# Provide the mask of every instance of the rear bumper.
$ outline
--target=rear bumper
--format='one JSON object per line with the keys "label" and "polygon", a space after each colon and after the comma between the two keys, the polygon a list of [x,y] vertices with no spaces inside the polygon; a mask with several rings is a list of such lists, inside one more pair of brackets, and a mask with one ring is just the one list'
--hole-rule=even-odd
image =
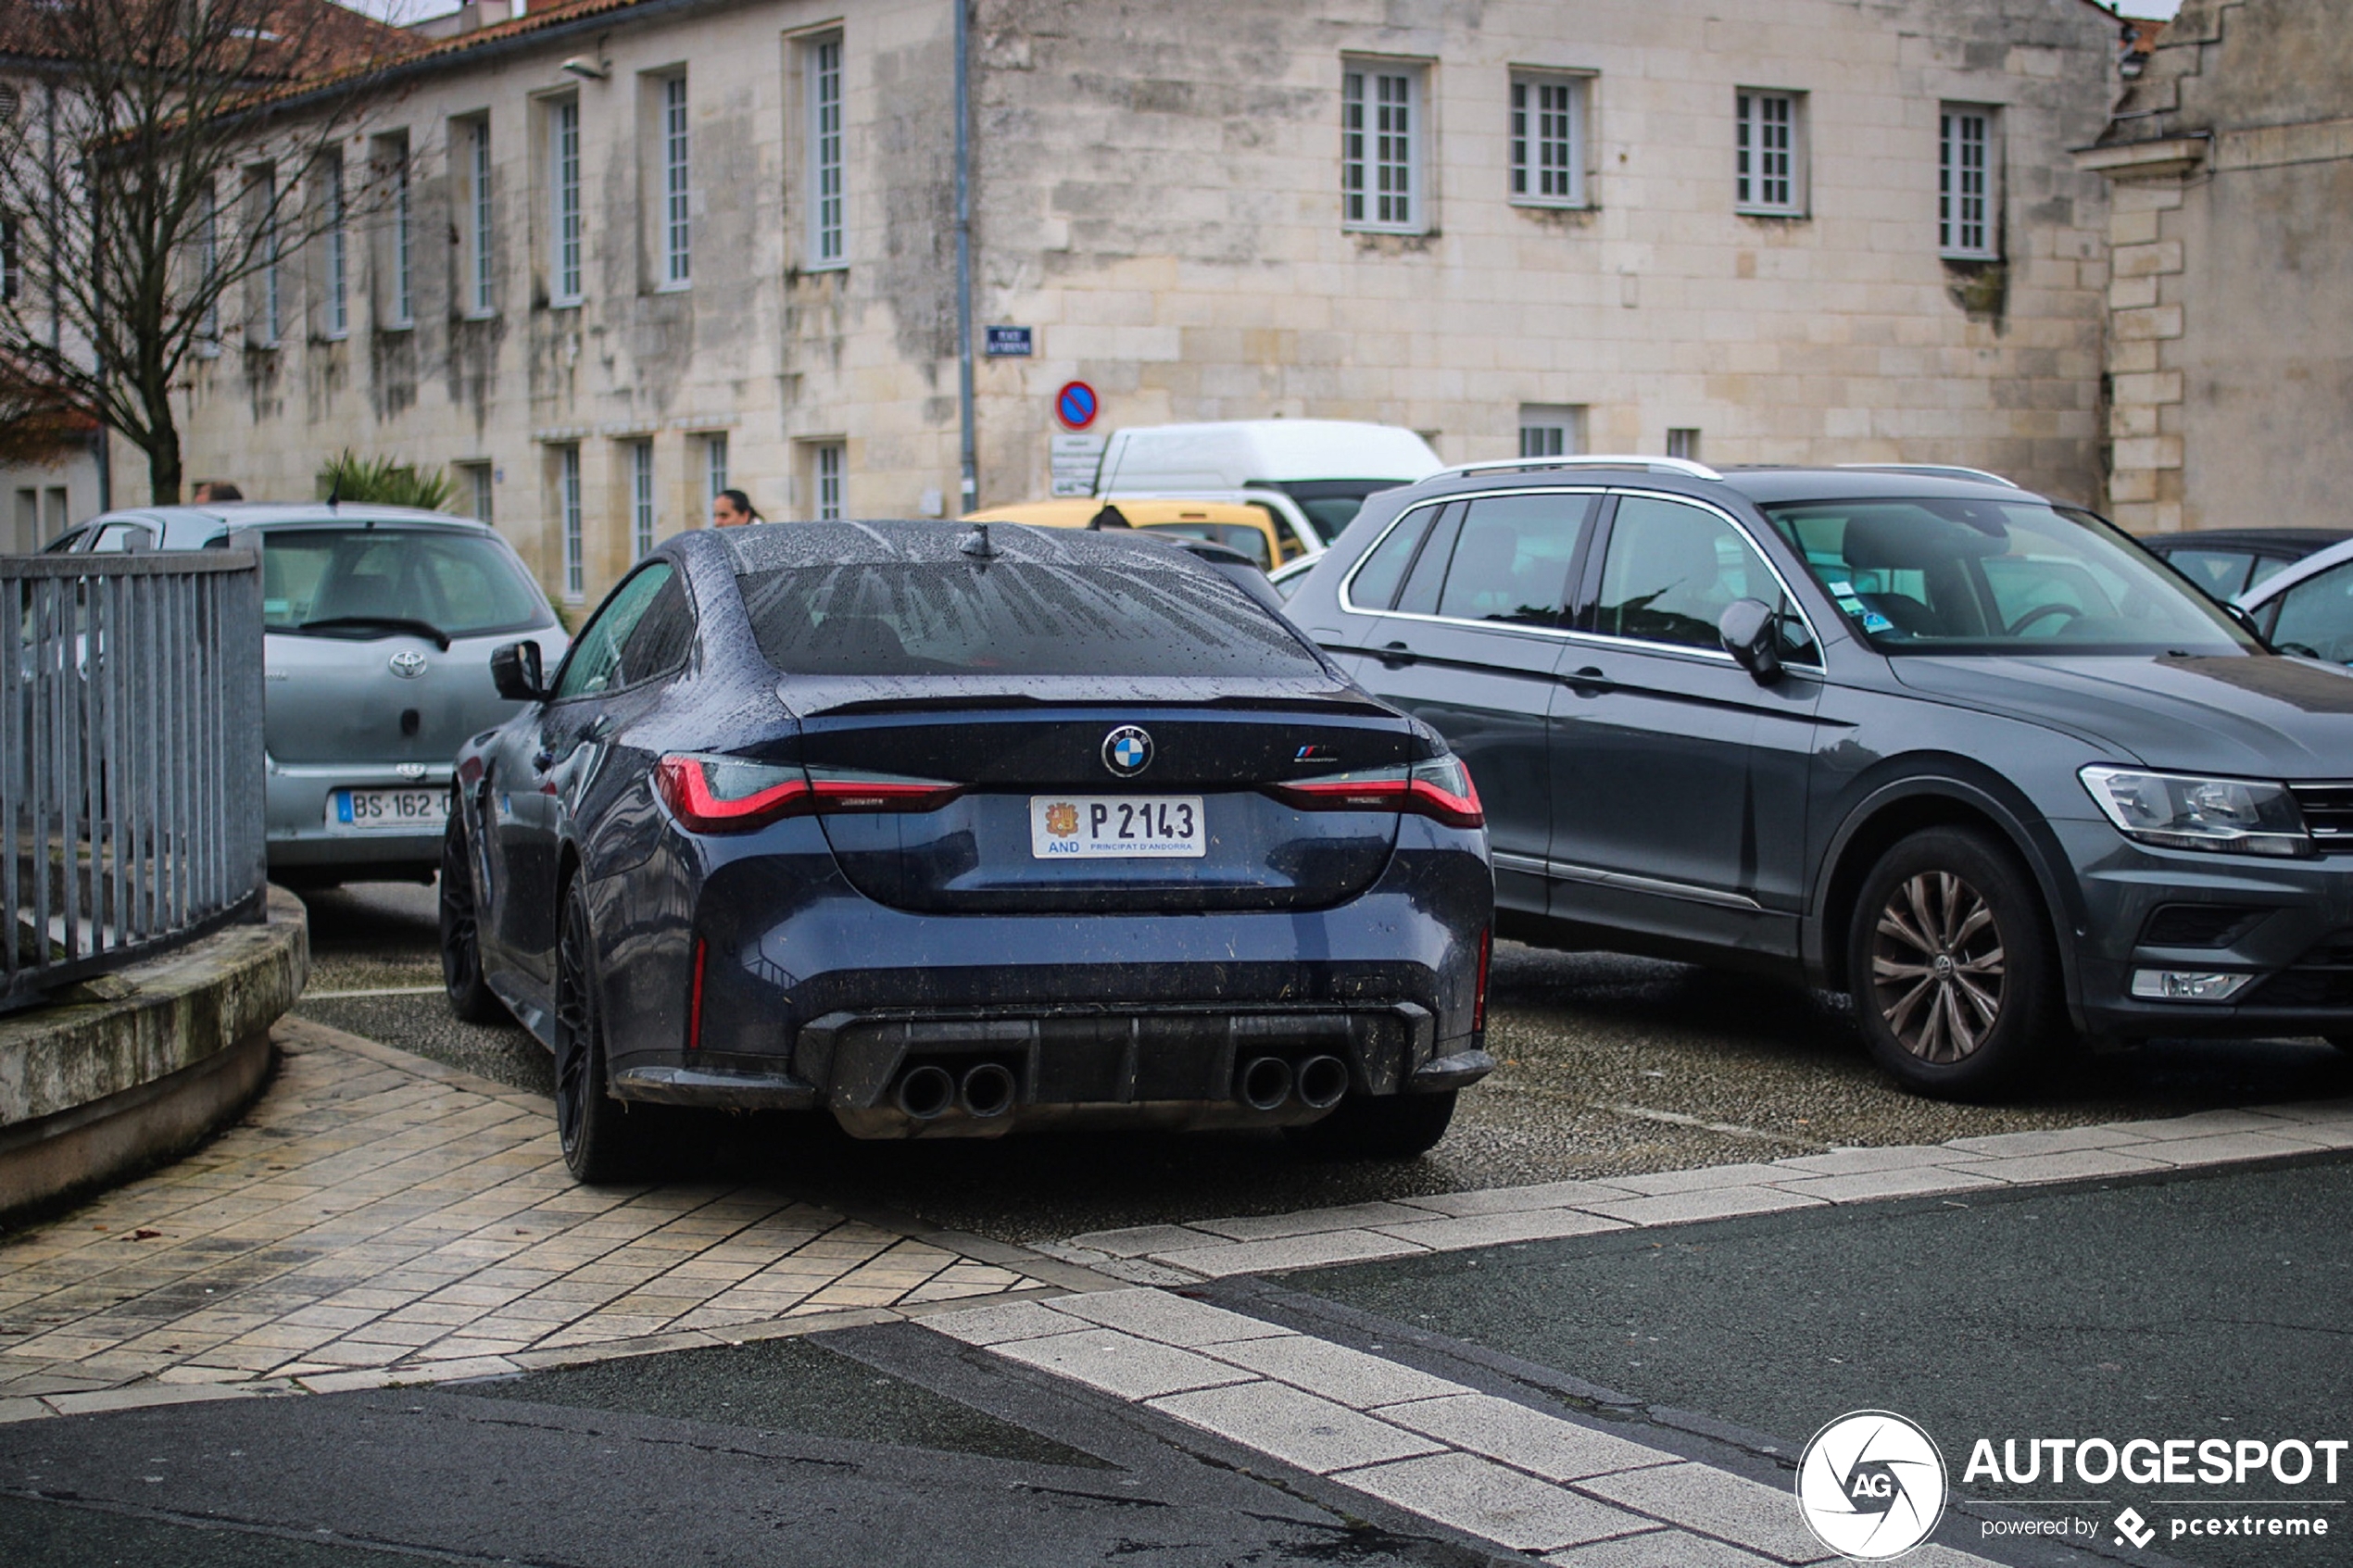
{"label": "rear bumper", "polygon": [[266,852],[271,870],[373,872],[387,876],[431,875],[440,860],[442,828],[437,824],[426,832],[355,831],[338,828],[329,821],[329,803],[335,789],[349,787],[425,788],[447,793],[454,771],[447,762],[426,767],[421,777],[402,772],[397,765],[386,763],[286,763],[271,759],[265,783]]}
{"label": "rear bumper", "polygon": [[[1491,917],[1491,883],[1478,834],[1412,818],[1390,866],[1366,893],[1327,910],[945,916],[887,908],[848,888],[826,858],[774,853],[720,864],[706,873],[691,922],[641,924],[608,947],[607,990],[612,1088],[623,1098],[737,1109],[823,1109],[859,1137],[986,1136],[1038,1126],[1277,1127],[1316,1121],[1341,1097],[1447,1091],[1475,1082],[1493,1067],[1473,1030],[1479,937]],[[667,873],[652,863],[600,884],[598,930],[623,931]],[[1008,1103],[975,1110],[961,1089],[969,1072],[987,1063],[1011,1079]],[[926,1067],[946,1073],[958,1093],[908,1096],[908,1076]],[[696,942],[704,946],[698,1035],[693,1005]],[[1267,1058],[1279,1064],[1245,1093],[1244,1073]]]}

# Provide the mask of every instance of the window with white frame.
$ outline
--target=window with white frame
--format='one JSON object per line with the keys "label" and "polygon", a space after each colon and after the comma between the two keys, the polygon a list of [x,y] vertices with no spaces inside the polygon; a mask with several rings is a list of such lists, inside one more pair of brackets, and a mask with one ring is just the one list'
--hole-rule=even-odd
{"label": "window with white frame", "polygon": [[375,164],[385,189],[386,207],[383,257],[384,278],[378,300],[380,328],[398,330],[415,325],[414,218],[411,197],[411,173],[408,138],[403,135],[378,138],[375,144]]}
{"label": "window with white frame", "polygon": [[1802,94],[1743,89],[1736,93],[1736,207],[1744,212],[1793,216],[1803,212],[1806,199],[1802,114],[1805,97]]}
{"label": "window with white frame", "polygon": [[690,282],[690,166],[687,82],[684,74],[664,77],[659,83],[661,148],[661,287],[684,288]]}
{"label": "window with white frame", "polygon": [[468,179],[466,194],[468,313],[478,318],[495,314],[494,231],[492,199],[492,154],[489,121],[486,116],[474,119],[466,128],[465,144],[468,157]]}
{"label": "window with white frame", "polygon": [[322,233],[320,329],[323,336],[334,341],[347,337],[349,326],[349,268],[346,202],[343,159],[339,153],[329,153],[321,161],[320,171],[321,186],[320,195]]}
{"label": "window with white frame", "polygon": [[1585,206],[1585,80],[1575,76],[1515,72],[1509,83],[1510,198],[1513,204],[1576,207]]}
{"label": "window with white frame", "polygon": [[205,358],[220,354],[221,332],[216,278],[219,268],[219,204],[216,185],[208,180],[198,188],[195,226],[195,288],[202,293],[203,306],[197,325],[196,353]]}
{"label": "window with white frame", "polygon": [[846,266],[843,125],[842,39],[833,37],[814,41],[805,47],[809,206],[808,266],[814,270]]}
{"label": "window with white frame", "polygon": [[455,465],[465,482],[469,507],[468,516],[486,525],[495,522],[493,484],[494,481],[494,467],[489,461],[459,462]]}
{"label": "window with white frame", "polygon": [[1585,407],[1523,404],[1518,410],[1519,455],[1523,459],[1579,455],[1583,449]]}
{"label": "window with white frame", "polygon": [[633,555],[639,558],[651,552],[655,544],[657,515],[653,443],[648,439],[630,443],[631,509]]}
{"label": "window with white frame", "polygon": [[1939,245],[1943,256],[1958,259],[1994,259],[1999,253],[1998,144],[1995,110],[1988,106],[1946,104],[1941,107],[1939,155]]}
{"label": "window with white frame", "polygon": [[560,307],[582,303],[584,273],[584,229],[579,102],[575,96],[551,101],[547,111],[550,204],[549,286],[550,303]]}
{"label": "window with white frame", "polygon": [[722,493],[729,487],[729,457],[728,437],[725,432],[714,432],[703,436],[705,462],[706,494],[704,498],[706,513]]}
{"label": "window with white frame", "polygon": [[564,592],[567,602],[576,604],[585,600],[585,551],[582,502],[581,452],[577,444],[558,446],[558,496],[560,512],[560,532]]}
{"label": "window with white frame", "polygon": [[810,450],[813,501],[812,517],[815,521],[839,521],[844,515],[846,463],[846,445],[841,441],[812,443]]}
{"label": "window with white frame", "polygon": [[249,169],[246,179],[247,220],[254,231],[254,287],[250,296],[253,309],[247,339],[248,347],[277,347],[283,332],[283,286],[278,196],[274,168],[265,164]]}
{"label": "window with white frame", "polygon": [[1342,175],[1344,224],[1345,228],[1416,233],[1426,228],[1420,169],[1426,138],[1423,107],[1423,69],[1418,67],[1352,61],[1344,66],[1342,105]]}

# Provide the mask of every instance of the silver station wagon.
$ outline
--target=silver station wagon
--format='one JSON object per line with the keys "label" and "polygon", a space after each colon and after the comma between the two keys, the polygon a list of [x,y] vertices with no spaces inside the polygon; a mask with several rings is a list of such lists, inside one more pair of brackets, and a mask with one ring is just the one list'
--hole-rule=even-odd
{"label": "silver station wagon", "polygon": [[519,706],[497,696],[488,666],[491,648],[518,640],[536,641],[547,668],[558,663],[568,642],[545,596],[511,547],[486,525],[434,512],[371,505],[236,503],[119,511],[92,520],[47,546],[52,552],[212,548],[254,542],[263,552],[268,859],[272,879],[292,885],[324,886],[347,880],[430,879],[438,868],[455,753],[469,737],[503,722]]}

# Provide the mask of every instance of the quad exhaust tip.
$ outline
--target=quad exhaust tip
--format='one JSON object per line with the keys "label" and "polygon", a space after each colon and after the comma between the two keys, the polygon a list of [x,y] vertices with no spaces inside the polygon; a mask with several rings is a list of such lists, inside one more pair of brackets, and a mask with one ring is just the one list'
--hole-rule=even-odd
{"label": "quad exhaust tip", "polygon": [[1005,1114],[1013,1108],[1016,1092],[1016,1082],[1011,1071],[999,1062],[982,1062],[967,1070],[963,1078],[959,1097],[962,1109],[975,1119],[989,1119]]}
{"label": "quad exhaust tip", "polygon": [[1252,1059],[1244,1064],[1238,1076],[1239,1097],[1251,1109],[1265,1112],[1277,1109],[1289,1098],[1293,1085],[1293,1074],[1290,1062],[1272,1056]]}
{"label": "quad exhaust tip", "polygon": [[943,1067],[925,1063],[910,1070],[900,1080],[896,1098],[899,1110],[917,1121],[933,1120],[945,1113],[956,1102],[957,1082]]}
{"label": "quad exhaust tip", "polygon": [[1297,1070],[1295,1084],[1296,1093],[1302,1103],[1313,1109],[1327,1110],[1339,1103],[1350,1087],[1350,1073],[1346,1064],[1336,1056],[1319,1055],[1307,1059]]}

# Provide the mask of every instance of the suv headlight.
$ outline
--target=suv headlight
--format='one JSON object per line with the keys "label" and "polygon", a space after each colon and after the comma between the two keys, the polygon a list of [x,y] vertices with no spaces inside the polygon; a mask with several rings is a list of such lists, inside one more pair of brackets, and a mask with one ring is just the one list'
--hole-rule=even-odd
{"label": "suv headlight", "polygon": [[2167,847],[2281,857],[2307,857],[2316,852],[2289,789],[2277,783],[2168,773],[2095,765],[2080,770],[2080,777],[2101,811],[2129,838]]}

